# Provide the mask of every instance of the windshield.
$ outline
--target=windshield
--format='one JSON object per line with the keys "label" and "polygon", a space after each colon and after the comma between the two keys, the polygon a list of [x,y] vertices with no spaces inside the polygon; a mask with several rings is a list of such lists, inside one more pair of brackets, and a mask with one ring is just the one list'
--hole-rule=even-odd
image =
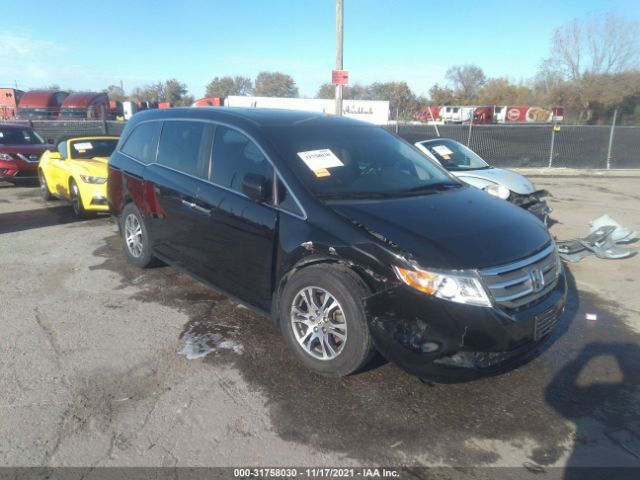
{"label": "windshield", "polygon": [[80,139],[75,141],[71,141],[71,151],[70,158],[75,159],[88,159],[96,157],[109,157],[117,145],[117,139]]}
{"label": "windshield", "polygon": [[481,169],[491,168],[481,157],[471,150],[457,141],[449,139],[440,139],[436,140],[423,142],[420,145],[428,151],[430,155],[442,164],[448,171],[476,170]]}
{"label": "windshield", "polygon": [[266,128],[266,132],[281,155],[288,163],[298,178],[312,193],[321,198],[359,198],[410,195],[432,192],[449,187],[458,187],[459,183],[438,166],[405,142],[379,127],[371,126],[308,126],[299,125],[289,128],[276,127]]}
{"label": "windshield", "polygon": [[0,127],[0,144],[13,145],[37,145],[45,143],[43,139],[34,131],[30,128],[27,127],[23,128],[6,128]]}

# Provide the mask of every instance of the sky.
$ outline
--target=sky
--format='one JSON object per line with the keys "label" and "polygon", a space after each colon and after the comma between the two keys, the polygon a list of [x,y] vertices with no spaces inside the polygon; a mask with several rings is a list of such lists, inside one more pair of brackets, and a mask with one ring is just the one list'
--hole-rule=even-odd
{"label": "sky", "polygon": [[[322,83],[330,81],[335,62],[336,35],[335,28],[336,0],[58,0],[2,0],[0,14],[0,87],[17,85],[23,91],[55,84],[76,90],[101,90],[112,84],[123,84],[127,94],[132,88],[173,77],[187,84],[190,94],[197,98],[203,96],[206,84],[216,76],[243,75],[253,79],[261,71],[279,71],[293,76],[302,96],[313,97]],[[628,19],[640,20],[640,2],[636,0],[480,0],[344,0],[344,68],[349,71],[350,83],[369,84],[375,82],[406,81],[417,94],[426,94],[434,83],[444,84],[446,70],[452,66],[472,63],[481,67],[489,77],[506,77],[515,82],[531,78],[548,52],[553,30],[573,19],[602,14],[612,10]]]}

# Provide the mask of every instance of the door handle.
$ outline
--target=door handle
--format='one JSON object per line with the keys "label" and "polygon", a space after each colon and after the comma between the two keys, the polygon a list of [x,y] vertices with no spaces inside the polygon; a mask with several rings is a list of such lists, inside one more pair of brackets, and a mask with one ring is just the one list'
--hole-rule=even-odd
{"label": "door handle", "polygon": [[208,209],[204,207],[197,205],[197,204],[183,199],[181,202],[184,205],[203,214],[207,215],[211,215],[211,209]]}
{"label": "door handle", "polygon": [[200,206],[194,203],[192,208],[201,213],[210,216],[211,214],[211,209],[208,209],[204,207]]}

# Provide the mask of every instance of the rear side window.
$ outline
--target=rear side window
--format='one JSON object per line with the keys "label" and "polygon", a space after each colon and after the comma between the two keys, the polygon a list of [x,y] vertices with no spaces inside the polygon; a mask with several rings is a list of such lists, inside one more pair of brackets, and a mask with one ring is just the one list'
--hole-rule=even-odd
{"label": "rear side window", "polygon": [[160,128],[160,122],[147,122],[137,126],[129,136],[121,150],[125,154],[143,163],[147,164],[152,163],[155,159]]}
{"label": "rear side window", "polygon": [[175,120],[177,121],[165,121],[162,128],[158,156],[158,163],[187,174],[206,178],[208,173],[208,166],[213,126],[201,122]]}
{"label": "rear side window", "polygon": [[247,173],[263,175],[268,181],[272,179],[273,172],[272,167],[256,144],[245,135],[233,129],[219,126],[216,131],[213,153],[213,182],[241,193],[242,189],[242,181]]}

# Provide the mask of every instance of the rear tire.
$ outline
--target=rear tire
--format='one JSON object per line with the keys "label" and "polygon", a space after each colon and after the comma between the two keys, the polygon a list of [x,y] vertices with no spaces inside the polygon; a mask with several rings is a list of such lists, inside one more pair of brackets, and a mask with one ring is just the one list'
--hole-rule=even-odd
{"label": "rear tire", "polygon": [[307,368],[323,376],[336,377],[346,376],[357,371],[369,362],[375,352],[364,310],[362,299],[368,295],[369,291],[360,277],[348,268],[335,264],[321,264],[300,269],[286,284],[280,298],[279,325],[288,347]]}
{"label": "rear tire", "polygon": [[132,263],[141,268],[145,268],[151,266],[155,263],[155,259],[151,251],[148,234],[144,220],[138,209],[134,203],[128,203],[125,207],[119,220],[121,233],[124,245],[125,252],[128,258]]}
{"label": "rear tire", "polygon": [[38,170],[38,176],[41,196],[44,201],[49,201],[53,198],[48,187],[48,185],[46,179],[42,170]]}

